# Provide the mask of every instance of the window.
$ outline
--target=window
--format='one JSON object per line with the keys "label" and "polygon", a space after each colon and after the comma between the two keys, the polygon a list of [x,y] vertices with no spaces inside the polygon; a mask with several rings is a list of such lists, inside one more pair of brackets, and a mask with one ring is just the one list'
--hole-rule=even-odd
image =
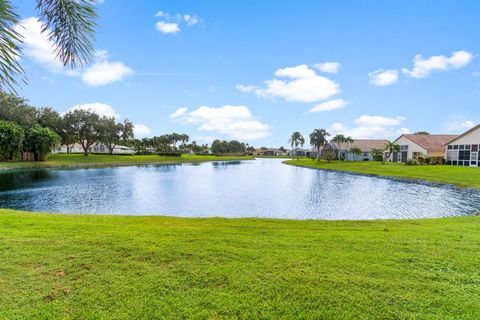
{"label": "window", "polygon": [[458,159],[458,151],[450,150],[448,150],[447,153],[447,159],[445,160],[450,161],[457,161]]}
{"label": "window", "polygon": [[421,157],[421,152],[413,152],[412,158],[414,159],[412,160],[416,160],[420,155]]}
{"label": "window", "polygon": [[454,150],[458,150],[459,148],[459,146],[458,145],[454,145],[453,148]]}
{"label": "window", "polygon": [[459,152],[458,159],[460,160],[469,161],[470,159],[470,151],[468,150],[460,150]]}
{"label": "window", "polygon": [[408,151],[408,145],[401,145],[400,148],[401,151]]}
{"label": "window", "polygon": [[478,145],[472,145],[471,151],[476,152],[478,151]]}
{"label": "window", "polygon": [[406,151],[402,151],[401,154],[401,162],[407,162],[408,158],[408,152]]}
{"label": "window", "polygon": [[453,146],[452,145],[448,145],[447,149],[450,150],[454,149],[453,148]]}

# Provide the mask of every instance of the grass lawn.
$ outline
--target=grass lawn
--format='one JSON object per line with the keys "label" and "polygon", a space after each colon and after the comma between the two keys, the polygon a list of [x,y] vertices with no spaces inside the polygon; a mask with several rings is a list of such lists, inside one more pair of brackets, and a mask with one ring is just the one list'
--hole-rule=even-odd
{"label": "grass lawn", "polygon": [[384,176],[419,179],[436,182],[454,184],[463,187],[480,188],[480,168],[432,165],[433,166],[409,166],[397,163],[385,163],[370,161],[360,161],[356,162],[346,161],[334,161],[330,162],[322,161],[318,161],[310,159],[302,159],[298,160],[293,160],[285,161],[285,163],[293,165],[321,169],[343,171]]}
{"label": "grass lawn", "polygon": [[39,214],[0,210],[0,319],[222,319],[253,319],[480,319],[480,217],[470,217],[422,220],[345,222],[341,221],[303,221],[244,219],[195,219],[160,217],[137,217]]}
{"label": "grass lawn", "polygon": [[242,160],[253,159],[253,157],[245,156],[239,156],[235,157],[227,156],[191,155],[183,155],[180,157],[172,157],[153,155],[97,155],[91,154],[85,157],[83,154],[57,154],[55,155],[51,155],[47,161],[41,162],[0,162],[0,168],[22,168],[45,167],[78,166],[90,166],[94,165],[105,166],[117,165],[140,164],[152,163],[152,164],[187,162],[218,161],[227,160]]}

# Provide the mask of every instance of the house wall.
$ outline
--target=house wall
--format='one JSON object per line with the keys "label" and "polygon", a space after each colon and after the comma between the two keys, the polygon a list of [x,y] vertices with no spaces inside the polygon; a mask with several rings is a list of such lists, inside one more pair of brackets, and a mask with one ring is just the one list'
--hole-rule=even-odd
{"label": "house wall", "polygon": [[371,152],[362,152],[362,154],[357,157],[352,153],[350,152],[346,155],[345,160],[350,161],[373,161],[373,156]]}
{"label": "house wall", "polygon": [[469,166],[476,166],[480,167],[480,128],[478,128],[467,135],[466,135],[448,144],[445,152],[446,162],[448,165]]}
{"label": "house wall", "polygon": [[480,144],[480,128],[478,128],[478,129],[465,136],[458,139],[453,142],[452,144],[460,145],[473,144]]}
{"label": "house wall", "polygon": [[[409,139],[405,137],[401,137],[395,141],[395,144],[402,146],[403,145],[408,145],[407,160],[412,160],[413,158],[413,153],[416,152],[421,153],[425,155],[429,155],[426,149],[415,143]],[[392,154],[389,161],[393,161],[393,155]],[[441,155],[444,156],[444,154]]]}

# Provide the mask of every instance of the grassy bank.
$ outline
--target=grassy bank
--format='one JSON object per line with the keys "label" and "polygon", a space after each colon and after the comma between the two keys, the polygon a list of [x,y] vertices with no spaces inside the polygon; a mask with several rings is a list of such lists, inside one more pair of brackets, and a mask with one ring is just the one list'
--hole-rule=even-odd
{"label": "grassy bank", "polygon": [[0,210],[0,319],[119,319],[184,318],[205,319],[235,318],[294,319],[480,319],[480,254],[480,218],[472,217],[407,221],[368,221],[360,222],[263,220],[259,219],[190,219],[159,217],[88,216],[27,213]]}
{"label": "grassy bank", "polygon": [[118,165],[141,164],[154,164],[171,163],[192,162],[213,161],[242,160],[253,159],[253,157],[245,156],[239,156],[235,157],[229,156],[189,155],[183,155],[180,157],[173,157],[153,155],[97,155],[91,154],[87,156],[83,156],[82,154],[56,154],[49,157],[47,161],[41,162],[0,162],[0,168],[22,168],[45,167],[79,166],[109,166]]}
{"label": "grassy bank", "polygon": [[300,159],[299,161],[295,160],[285,161],[285,163],[298,166],[320,169],[343,171],[366,174],[394,177],[417,179],[425,180],[435,182],[453,184],[463,187],[480,188],[480,168],[476,168],[452,166],[407,166],[403,164],[393,163],[385,163],[370,161],[361,161],[357,162],[343,161],[334,161],[330,162],[322,161],[318,161],[310,159]]}

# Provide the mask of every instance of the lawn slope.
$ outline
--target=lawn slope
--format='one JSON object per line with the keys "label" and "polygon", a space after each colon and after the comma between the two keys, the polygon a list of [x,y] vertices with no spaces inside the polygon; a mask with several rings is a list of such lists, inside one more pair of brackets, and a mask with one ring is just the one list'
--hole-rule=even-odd
{"label": "lawn slope", "polygon": [[191,219],[160,217],[137,217],[39,214],[0,210],[0,319],[223,319],[253,319],[480,319],[480,218],[474,217],[405,221],[301,221],[246,219]]}
{"label": "lawn slope", "polygon": [[345,161],[334,161],[330,162],[322,161],[318,161],[310,159],[301,159],[299,160],[293,160],[285,161],[284,163],[291,165],[327,170],[344,171],[364,174],[425,180],[435,182],[453,184],[463,187],[467,187],[480,189],[480,168],[432,165],[433,166],[409,166],[397,163],[385,163],[370,161],[361,161],[357,162]]}

